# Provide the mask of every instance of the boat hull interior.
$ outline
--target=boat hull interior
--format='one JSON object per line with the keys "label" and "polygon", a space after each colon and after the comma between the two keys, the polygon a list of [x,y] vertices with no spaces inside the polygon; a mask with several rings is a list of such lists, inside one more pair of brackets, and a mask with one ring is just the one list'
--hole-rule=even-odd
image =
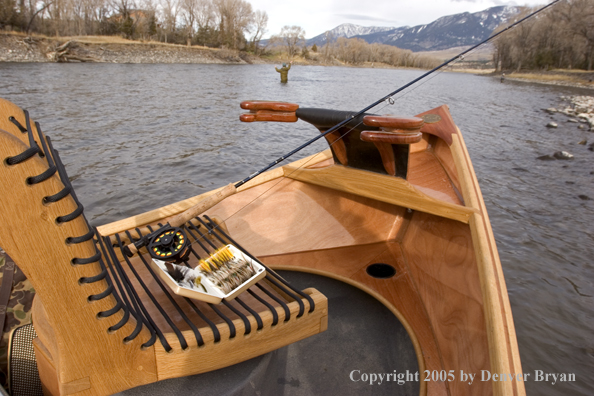
{"label": "boat hull interior", "polygon": [[[0,101],[0,145],[4,162],[0,169],[2,190],[0,243],[32,282],[37,292],[33,308],[33,321],[38,337],[32,342],[45,395],[169,394],[312,394],[325,393],[451,395],[524,395],[523,382],[465,381],[460,373],[522,373],[506,286],[487,212],[464,142],[445,105],[410,118],[365,116],[363,120],[373,130],[357,130],[357,144],[366,155],[358,157],[359,150],[341,145],[340,135],[325,135],[331,149],[267,171],[257,177],[100,227],[90,227],[57,153],[27,113],[7,101]],[[163,226],[180,220],[191,244],[177,262],[194,269],[229,243],[266,267],[266,276],[238,297],[216,303],[195,300],[171,291],[157,276],[145,243]],[[296,111],[297,105],[272,102],[245,102],[242,121],[295,121],[301,116],[314,117],[322,134],[326,129],[318,115],[342,117],[344,112]],[[367,383],[363,374],[394,374],[381,387]],[[396,375],[407,371],[416,378],[400,383]],[[358,167],[373,154],[373,167]],[[211,201],[205,212],[195,210]]]}

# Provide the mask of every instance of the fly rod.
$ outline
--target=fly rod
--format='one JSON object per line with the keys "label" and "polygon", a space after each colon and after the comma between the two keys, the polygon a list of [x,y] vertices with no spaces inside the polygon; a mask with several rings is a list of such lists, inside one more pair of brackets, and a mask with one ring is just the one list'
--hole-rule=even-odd
{"label": "fly rod", "polygon": [[239,187],[275,166],[320,139],[344,126],[352,120],[413,85],[477,48],[485,44],[509,30],[557,3],[562,0],[555,0],[550,3],[531,13],[484,40],[474,45],[388,94],[320,134],[272,162],[268,165],[236,183],[231,183],[199,202],[194,206],[172,218],[166,225],[134,242],[124,248],[124,253],[131,257],[141,248],[148,245],[148,250],[152,257],[167,260],[177,260],[187,252],[187,239],[183,231],[180,227],[188,221],[202,213],[228,197],[236,193]]}

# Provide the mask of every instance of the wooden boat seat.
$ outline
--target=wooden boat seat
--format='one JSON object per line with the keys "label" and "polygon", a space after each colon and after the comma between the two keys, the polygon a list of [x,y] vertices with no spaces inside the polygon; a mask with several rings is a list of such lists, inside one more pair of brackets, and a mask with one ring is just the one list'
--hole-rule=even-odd
{"label": "wooden boat seat", "polygon": [[[122,245],[148,232],[159,224],[140,224],[133,230],[104,236],[88,223],[61,161],[51,142],[31,120],[28,114],[9,102],[0,100],[0,175],[2,226],[0,230],[0,244],[11,256],[31,281],[37,292],[33,308],[33,320],[38,337],[34,342],[40,377],[46,394],[106,395],[161,380],[201,373],[238,363],[325,330],[327,325],[327,299],[315,289],[297,290],[270,269],[266,277],[237,298],[217,305],[196,301],[173,294],[152,272],[146,250],[130,258],[122,254]],[[192,266],[201,258],[230,241],[241,248],[214,218],[194,218],[184,226],[193,242],[186,264]]]}

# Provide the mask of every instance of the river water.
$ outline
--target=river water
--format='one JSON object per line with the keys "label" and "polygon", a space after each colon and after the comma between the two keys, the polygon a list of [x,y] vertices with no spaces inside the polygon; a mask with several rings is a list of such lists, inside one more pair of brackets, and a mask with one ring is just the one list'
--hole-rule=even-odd
{"label": "river water", "polygon": [[[240,101],[252,99],[290,101],[306,107],[322,107],[357,111],[423,73],[418,71],[305,66],[292,67],[288,84],[280,85],[278,74],[271,65],[0,64],[0,96],[30,111],[59,150],[90,223],[99,225],[150,210],[244,178],[319,133],[304,123],[289,124],[267,123],[247,124],[238,122]],[[481,76],[442,72],[397,96],[394,105],[384,104],[372,112],[410,116],[447,103],[468,147],[490,216],[509,291],[524,372],[532,374],[526,385],[529,395],[594,395],[594,183],[594,152],[577,143],[585,139],[594,143],[594,133],[580,130],[563,115],[552,116],[541,109],[560,105],[560,96],[594,93],[574,88],[518,83]],[[535,372],[575,374],[575,382],[535,381]],[[536,158],[560,150],[568,151],[576,157],[570,161],[543,161]],[[325,143],[318,141],[293,159],[325,149]],[[551,119],[560,125],[556,130],[544,127]]]}

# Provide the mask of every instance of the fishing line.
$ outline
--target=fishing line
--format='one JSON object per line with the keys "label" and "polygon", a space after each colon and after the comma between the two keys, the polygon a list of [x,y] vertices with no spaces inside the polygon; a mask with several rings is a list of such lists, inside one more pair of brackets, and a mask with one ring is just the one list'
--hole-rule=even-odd
{"label": "fishing line", "polygon": [[[436,72],[453,63],[462,60],[464,56],[528,19],[561,1],[562,0],[555,0],[522,18],[484,40],[474,45],[436,67],[423,74],[371,104],[330,128],[322,133],[277,159],[265,167],[253,173],[244,179],[234,184],[235,190],[256,177],[272,168],[321,138],[326,136],[344,126],[354,119],[385,102],[386,104],[380,110],[395,102],[395,96],[420,81],[433,74],[435,75],[415,88],[405,92],[397,98],[398,100],[437,76]],[[226,218],[227,220],[260,198],[286,178],[280,177],[278,181],[251,201]],[[137,247],[146,246],[148,242],[149,235],[154,239],[157,232],[144,236],[137,242],[133,244]],[[291,174],[301,169],[314,159],[319,154],[315,154],[308,160],[295,169]],[[361,122],[351,128],[343,134],[334,142],[329,146],[331,147],[335,142],[340,140],[355,128],[361,124]],[[168,226],[166,225],[159,230],[162,230]]]}

